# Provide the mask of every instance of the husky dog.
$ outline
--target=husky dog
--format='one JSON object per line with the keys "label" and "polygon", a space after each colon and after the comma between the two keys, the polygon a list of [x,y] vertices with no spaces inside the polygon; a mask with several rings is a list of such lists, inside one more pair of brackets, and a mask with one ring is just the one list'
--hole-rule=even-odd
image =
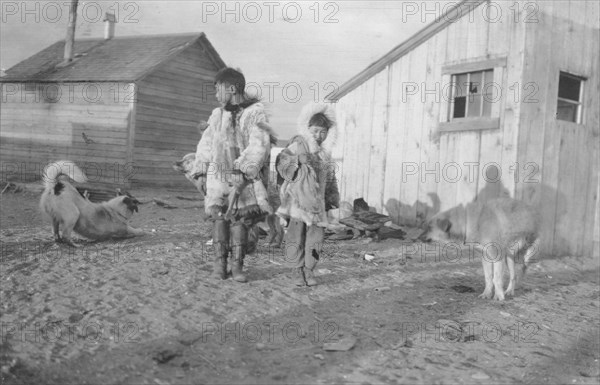
{"label": "husky dog", "polygon": [[[459,206],[438,214],[431,218],[427,223],[427,227],[418,239],[425,241],[435,241],[446,243],[456,240],[466,243],[474,243],[477,248],[482,251],[482,261],[485,280],[485,289],[479,297],[488,299],[493,298],[500,301],[504,300],[506,295],[514,296],[517,280],[515,276],[515,261],[523,262],[519,270],[519,275],[524,276],[529,261],[539,250],[539,217],[537,212],[530,206],[520,201],[510,198],[496,198],[483,203],[472,203],[466,206]],[[506,292],[503,288],[504,261],[507,262],[510,278]]]}
{"label": "husky dog", "polygon": [[[78,192],[66,179],[60,176],[66,176],[79,183],[83,183],[87,181],[85,174],[73,162],[66,160],[49,163],[44,169],[43,180],[45,188],[41,196],[40,205],[41,210],[51,218],[55,242],[62,242],[74,247],[71,237],[72,230],[87,238],[95,240],[103,240],[113,238],[126,238],[144,234],[143,230],[132,228],[126,222],[138,209],[139,201],[129,195],[118,196],[106,202],[98,203],[92,203]],[[58,231],[62,226],[62,236]]]}
{"label": "husky dog", "polygon": [[[203,197],[206,193],[206,180],[204,177],[196,178],[192,175],[192,171],[195,160],[195,153],[187,153],[181,160],[177,161],[173,164],[173,169],[181,173],[195,186]],[[267,216],[266,221],[269,228],[269,239],[268,237],[269,246],[276,247],[280,247],[283,239],[284,231],[280,223],[275,214],[271,214]],[[268,186],[269,200],[271,205],[278,202],[278,192],[273,190],[277,188],[271,185]],[[278,207],[274,207],[275,211]]]}

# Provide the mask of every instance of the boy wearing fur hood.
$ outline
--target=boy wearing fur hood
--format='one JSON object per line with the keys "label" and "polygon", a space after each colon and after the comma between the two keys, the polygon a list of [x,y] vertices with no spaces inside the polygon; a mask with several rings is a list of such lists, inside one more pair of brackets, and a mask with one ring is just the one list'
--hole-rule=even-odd
{"label": "boy wearing fur hood", "polygon": [[332,107],[326,104],[310,103],[302,109],[298,122],[298,135],[292,138],[289,145],[278,155],[277,170],[284,180],[280,192],[281,204],[276,213],[288,223],[285,250],[286,261],[292,265],[294,283],[299,286],[313,286],[317,284],[313,272],[320,254],[324,237],[324,226],[327,222],[327,211],[339,206],[339,195],[334,171],[335,167],[331,158],[331,152],[336,140],[337,132],[335,113]]}
{"label": "boy wearing fur hood", "polygon": [[201,177],[206,179],[205,211],[214,223],[213,238],[215,265],[215,275],[221,279],[227,279],[227,261],[231,244],[232,273],[233,279],[239,282],[246,282],[246,278],[242,272],[244,256],[248,251],[248,229],[263,218],[268,213],[272,213],[266,189],[269,167],[270,148],[274,137],[267,123],[267,116],[263,105],[259,100],[247,97],[244,91],[246,78],[238,71],[231,68],[224,68],[215,75],[216,98],[222,106],[213,110],[206,129],[198,143],[193,173],[196,178]]}

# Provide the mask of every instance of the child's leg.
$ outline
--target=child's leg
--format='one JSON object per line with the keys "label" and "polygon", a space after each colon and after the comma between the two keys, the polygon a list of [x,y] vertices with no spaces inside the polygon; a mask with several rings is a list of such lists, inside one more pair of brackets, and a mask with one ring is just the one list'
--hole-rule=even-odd
{"label": "child's leg", "polygon": [[234,281],[242,282],[246,282],[247,280],[245,276],[242,272],[243,268],[243,260],[246,253],[248,241],[248,234],[246,225],[241,221],[236,221],[231,226],[232,260],[232,273]]}
{"label": "child's leg", "polygon": [[304,249],[306,240],[306,225],[301,221],[295,219],[291,219],[288,228],[285,245],[285,260],[290,267],[297,268],[303,267],[305,263]]}
{"label": "child's leg", "polygon": [[227,275],[227,260],[228,256],[230,235],[229,228],[229,222],[223,219],[216,219],[213,223],[213,236],[214,258],[214,276],[220,279],[226,279]]}
{"label": "child's leg", "polygon": [[285,260],[288,265],[293,268],[293,278],[296,285],[300,286],[304,286],[305,282],[303,270],[303,267],[305,263],[305,247],[304,249],[306,238],[306,225],[301,221],[295,219],[291,219],[288,228],[285,245]]}
{"label": "child's leg", "polygon": [[313,271],[322,253],[323,242],[324,238],[324,228],[313,225],[307,229],[305,252],[305,273],[306,281],[309,286],[313,286],[318,283],[314,277]]}

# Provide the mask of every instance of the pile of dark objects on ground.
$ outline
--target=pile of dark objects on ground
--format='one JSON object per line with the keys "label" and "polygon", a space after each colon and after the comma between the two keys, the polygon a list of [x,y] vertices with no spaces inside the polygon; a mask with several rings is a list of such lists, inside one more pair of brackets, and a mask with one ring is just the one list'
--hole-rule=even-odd
{"label": "pile of dark objects on ground", "polygon": [[339,223],[347,227],[327,237],[332,240],[343,240],[357,238],[363,235],[378,240],[382,240],[390,238],[403,239],[406,234],[399,226],[393,225],[391,217],[375,212],[371,209],[366,201],[362,197],[354,200],[352,216],[347,217],[339,220]]}

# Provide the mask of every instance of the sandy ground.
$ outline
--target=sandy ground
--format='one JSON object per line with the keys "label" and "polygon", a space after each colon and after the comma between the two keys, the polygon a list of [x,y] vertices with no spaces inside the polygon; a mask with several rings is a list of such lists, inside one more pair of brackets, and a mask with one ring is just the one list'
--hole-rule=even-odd
{"label": "sandy ground", "polygon": [[[0,363],[2,384],[89,384],[294,383],[399,383],[422,384],[485,383],[527,383],[598,384],[600,372],[600,295],[598,258],[542,259],[531,268],[525,282],[517,289],[516,296],[502,303],[477,298],[484,284],[479,258],[442,254],[438,246],[395,240],[373,242],[368,238],[326,243],[317,272],[320,285],[313,288],[292,287],[281,249],[270,249],[262,242],[257,253],[247,258],[248,284],[214,280],[212,270],[209,225],[201,221],[202,201],[183,199],[195,197],[192,191],[146,190],[133,193],[145,203],[131,223],[148,231],[148,235],[126,241],[94,243],[78,238],[76,250],[53,244],[50,226],[37,210],[38,194],[4,192],[1,203]],[[169,210],[151,201],[156,197],[177,207]],[[361,258],[365,251],[376,256],[371,262]]]}

